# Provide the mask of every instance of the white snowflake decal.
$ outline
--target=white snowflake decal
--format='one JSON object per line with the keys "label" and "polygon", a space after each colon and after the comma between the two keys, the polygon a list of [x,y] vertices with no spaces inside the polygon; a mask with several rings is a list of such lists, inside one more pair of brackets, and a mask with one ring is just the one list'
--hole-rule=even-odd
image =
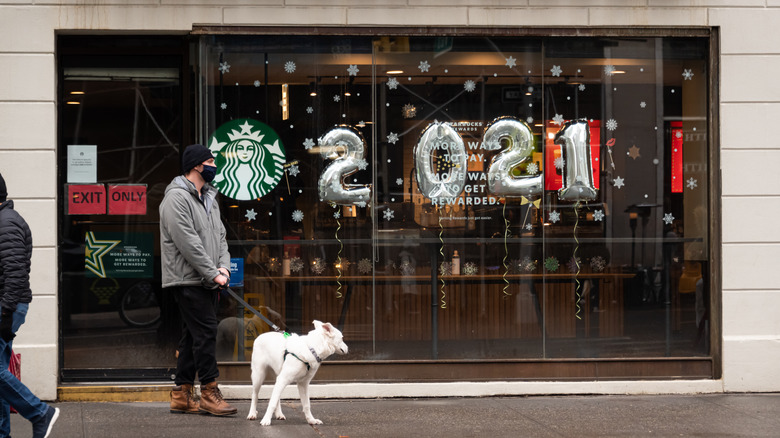
{"label": "white snowflake decal", "polygon": [[560,114],[555,114],[555,115],[552,120],[553,120],[553,122],[559,125],[561,125],[564,121],[564,119],[562,115]]}
{"label": "white snowflake decal", "polygon": [[506,61],[505,66],[509,67],[510,68],[514,68],[516,65],[516,59],[511,56],[505,59]]}
{"label": "white snowflake decal", "polygon": [[606,266],[606,262],[604,258],[600,256],[596,256],[591,259],[590,263],[591,269],[595,272],[600,272],[604,270]]}
{"label": "white snowflake decal", "polygon": [[585,84],[580,84],[578,87],[579,91],[585,91],[586,87]]}
{"label": "white snowflake decal", "polygon": [[642,108],[646,108],[647,104],[645,101],[641,101],[640,103],[640,107]]}
{"label": "white snowflake decal", "polygon": [[230,69],[230,65],[226,62],[221,62],[219,66],[219,71],[223,74],[227,73]]}
{"label": "white snowflake decal", "polygon": [[257,213],[253,210],[255,209],[251,209],[246,211],[245,216],[246,217],[248,221],[255,220],[257,215]]}
{"label": "white snowflake decal", "polygon": [[473,92],[476,88],[476,85],[474,81],[472,80],[467,80],[466,82],[465,80],[464,87],[465,91],[469,92]]}
{"label": "white snowflake decal", "polygon": [[622,177],[618,176],[613,180],[613,182],[614,186],[618,189],[622,188],[625,184],[624,185],[624,180]]}
{"label": "white snowflake decal", "polygon": [[363,208],[364,207],[367,205],[365,201],[360,201],[355,203],[355,206]]}
{"label": "white snowflake decal", "polygon": [[684,69],[684,71],[682,74],[682,75],[684,78],[684,80],[692,80],[694,74],[691,69]]}
{"label": "white snowflake decal", "polygon": [[291,165],[288,169],[288,174],[292,176],[297,176],[300,172],[300,170],[298,166],[296,165]]}
{"label": "white snowflake decal", "polygon": [[388,143],[390,143],[395,144],[399,139],[398,134],[394,133],[395,132],[391,132],[387,135],[387,139]]}
{"label": "white snowflake decal", "polygon": [[338,95],[334,95],[333,100],[335,102],[340,102],[341,98],[341,96],[337,94]]}
{"label": "white snowflake decal", "polygon": [[554,166],[558,169],[563,169],[564,164],[564,160],[562,156],[558,156],[554,161]]}
{"label": "white snowflake decal", "polygon": [[466,264],[465,262],[463,269],[463,273],[468,276],[476,275],[480,272],[476,264],[472,262],[467,262]]}
{"label": "white snowflake decal", "polygon": [[389,89],[395,89],[398,87],[399,83],[397,79],[398,78],[392,77],[388,80],[387,85]]}
{"label": "white snowflake decal", "polygon": [[291,272],[297,272],[295,273],[302,271],[304,264],[303,260],[299,257],[293,257],[290,261],[290,268]]}
{"label": "white snowflake decal", "polygon": [[530,231],[534,228],[533,227],[531,223],[529,223],[525,225],[525,229],[529,231]]}
{"label": "white snowflake decal", "polygon": [[314,142],[312,138],[306,138],[303,144],[306,150],[310,150],[314,145]]}
{"label": "white snowflake decal", "polygon": [[594,220],[597,221],[603,221],[605,215],[603,210],[595,210],[594,213]]}
{"label": "white snowflake decal", "polygon": [[295,62],[291,61],[287,61],[284,66],[284,68],[285,72],[289,73],[293,73],[296,69],[296,65]]}
{"label": "white snowflake decal", "polygon": [[539,169],[538,170],[538,165],[534,162],[527,164],[526,170],[528,174],[533,175],[537,174]]}
{"label": "white snowflake decal", "polygon": [[692,190],[696,188],[697,186],[697,180],[692,177],[687,180],[687,187]]}
{"label": "white snowflake decal", "polygon": [[614,65],[605,65],[603,69],[605,75],[608,76],[613,76],[616,69]]}
{"label": "white snowflake decal", "polygon": [[259,87],[261,86],[261,82],[259,80],[255,80],[253,84],[255,87]]}
{"label": "white snowflake decal", "polygon": [[312,114],[314,111],[313,107],[309,106],[306,108],[306,112],[309,114]]}
{"label": "white snowflake decal", "polygon": [[221,103],[220,107],[223,111],[224,110],[227,108],[227,104],[223,102],[224,103]]}
{"label": "white snowflake decal", "polygon": [[303,220],[304,216],[303,212],[301,210],[297,210],[297,209],[293,211],[292,215],[292,219],[296,222],[300,222]]}
{"label": "white snowflake decal", "polygon": [[667,224],[667,225],[671,224],[674,220],[674,216],[670,213],[665,213],[663,218],[663,222]]}
{"label": "white snowflake decal", "polygon": [[421,72],[428,72],[430,67],[430,65],[426,59],[425,61],[421,61],[418,67],[419,68]]}
{"label": "white snowflake decal", "polygon": [[526,122],[529,124],[532,124],[534,120],[533,117],[530,116],[526,118]]}
{"label": "white snowflake decal", "polygon": [[369,274],[372,270],[372,265],[371,261],[367,258],[362,258],[364,259],[359,260],[357,269],[359,273],[364,275]]}
{"label": "white snowflake decal", "polygon": [[606,123],[606,129],[610,131],[615,131],[613,130],[617,129],[618,125],[617,121],[614,119],[608,119]]}
{"label": "white snowflake decal", "polygon": [[339,219],[341,216],[340,211],[338,210],[336,210],[333,215],[333,216],[335,219]]}
{"label": "white snowflake decal", "polygon": [[366,170],[367,166],[368,168],[368,163],[366,159],[360,159],[357,164],[359,170]]}
{"label": "white snowflake decal", "polygon": [[559,77],[561,76],[562,70],[560,66],[558,65],[552,65],[554,66],[550,69],[552,76]]}
{"label": "white snowflake decal", "polygon": [[401,185],[403,185],[403,179],[401,178],[397,178],[396,180],[396,184],[400,186]]}
{"label": "white snowflake decal", "polygon": [[394,212],[392,209],[388,209],[384,211],[383,214],[385,220],[389,221],[394,218]]}
{"label": "white snowflake decal", "polygon": [[357,65],[350,65],[347,70],[350,76],[357,76],[358,71],[359,73],[359,67],[358,69]]}
{"label": "white snowflake decal", "polygon": [[559,222],[560,220],[560,213],[555,210],[554,209],[551,213],[550,211],[549,218],[550,222],[555,223]]}
{"label": "white snowflake decal", "polygon": [[325,263],[320,257],[316,258],[312,261],[311,270],[315,275],[320,275],[324,272],[326,268],[326,264]]}

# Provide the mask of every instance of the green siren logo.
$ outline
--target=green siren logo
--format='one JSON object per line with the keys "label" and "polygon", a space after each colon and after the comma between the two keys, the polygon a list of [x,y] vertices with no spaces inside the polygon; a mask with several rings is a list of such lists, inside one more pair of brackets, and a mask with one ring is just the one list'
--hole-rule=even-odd
{"label": "green siren logo", "polygon": [[283,164],[286,160],[284,148],[277,134],[267,124],[251,119],[240,119],[225,123],[214,132],[209,141],[209,148],[216,156],[217,174],[212,184],[224,195],[237,200],[250,200],[260,198],[273,189],[280,180],[284,172]]}

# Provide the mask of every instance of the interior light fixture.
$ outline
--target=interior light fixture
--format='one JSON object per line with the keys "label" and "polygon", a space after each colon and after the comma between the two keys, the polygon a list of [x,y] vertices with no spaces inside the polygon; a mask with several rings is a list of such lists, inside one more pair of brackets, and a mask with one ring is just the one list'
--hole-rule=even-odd
{"label": "interior light fixture", "polygon": [[83,95],[86,93],[83,91],[71,91],[70,94],[73,95]]}
{"label": "interior light fixture", "polygon": [[395,74],[402,74],[405,72],[402,70],[390,70],[385,73],[392,75]]}
{"label": "interior light fixture", "polygon": [[282,120],[287,120],[289,117],[289,101],[288,88],[288,84],[284,83],[282,86]]}
{"label": "interior light fixture", "polygon": [[81,103],[82,102],[74,101],[66,101],[66,104],[69,105],[80,105]]}

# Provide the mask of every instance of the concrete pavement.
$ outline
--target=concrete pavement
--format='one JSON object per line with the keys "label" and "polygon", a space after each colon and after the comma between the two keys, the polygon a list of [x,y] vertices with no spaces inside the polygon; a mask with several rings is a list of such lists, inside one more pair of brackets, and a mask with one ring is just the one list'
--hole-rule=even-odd
{"label": "concrete pavement", "polygon": [[[200,415],[169,414],[167,402],[103,403],[69,402],[52,404],[62,409],[52,437],[126,438],[149,437],[290,437],[294,438],[423,437],[624,437],[644,436],[665,437],[693,436],[712,437],[780,437],[780,394],[709,394],[704,395],[558,396],[460,398],[417,398],[312,400],[312,412],[325,424],[312,427],[305,422],[298,399],[282,401],[286,421],[274,420],[271,426],[263,427],[256,421],[246,421],[249,405],[247,400],[230,401],[239,411],[238,416],[223,418]],[[12,414],[12,437],[17,438],[31,437],[30,424],[16,414]],[[259,402],[260,416],[265,411],[266,399]]]}

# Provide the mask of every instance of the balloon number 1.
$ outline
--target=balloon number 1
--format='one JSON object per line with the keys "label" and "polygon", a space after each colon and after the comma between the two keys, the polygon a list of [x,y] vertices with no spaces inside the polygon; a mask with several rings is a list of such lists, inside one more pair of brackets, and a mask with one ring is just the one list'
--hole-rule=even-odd
{"label": "balloon number 1", "polygon": [[590,143],[590,134],[588,125],[586,120],[580,119],[566,122],[555,136],[554,143],[561,146],[563,162],[563,182],[562,187],[559,191],[559,199],[567,201],[582,201],[595,199],[597,195],[594,185]]}
{"label": "balloon number 1", "polygon": [[319,193],[321,200],[342,205],[354,205],[365,206],[371,196],[371,185],[348,184],[343,181],[361,168],[365,169],[367,163],[364,158],[365,150],[365,141],[360,133],[353,128],[343,125],[334,127],[319,139],[319,144],[322,157],[334,160],[324,170],[318,182]]}

